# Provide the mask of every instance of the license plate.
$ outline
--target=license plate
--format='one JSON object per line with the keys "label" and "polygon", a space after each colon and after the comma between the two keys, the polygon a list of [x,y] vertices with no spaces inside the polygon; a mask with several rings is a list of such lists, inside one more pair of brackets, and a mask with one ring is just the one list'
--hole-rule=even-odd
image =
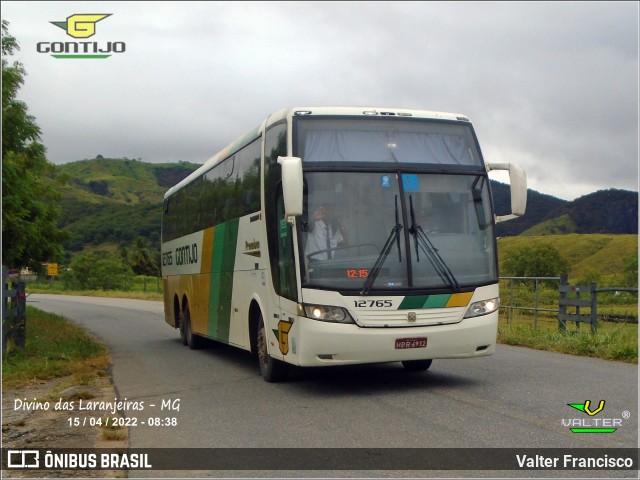
{"label": "license plate", "polygon": [[427,344],[427,337],[418,337],[416,338],[401,338],[395,340],[395,349],[400,349],[421,348],[426,348]]}

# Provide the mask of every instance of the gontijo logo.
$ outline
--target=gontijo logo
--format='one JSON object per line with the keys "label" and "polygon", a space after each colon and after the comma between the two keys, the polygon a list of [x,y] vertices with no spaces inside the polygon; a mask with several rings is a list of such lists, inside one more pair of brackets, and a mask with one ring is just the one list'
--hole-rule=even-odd
{"label": "gontijo logo", "polygon": [[112,14],[75,14],[69,17],[68,17],[66,22],[50,22],[66,31],[69,36],[76,38],[89,38],[95,34],[95,24],[98,22],[111,15]]}
{"label": "gontijo logo", "polygon": [[[123,53],[127,50],[125,42],[118,41],[114,42],[82,41],[76,41],[74,42],[37,42],[37,49],[38,53],[49,53],[52,57],[60,59],[64,58],[67,59],[79,58],[102,59],[110,57],[113,53]],[[92,37],[96,34],[96,24],[113,14],[75,14],[68,17],[65,22],[59,21],[55,21],[49,22],[62,29],[70,36],[77,39],[86,39]]]}

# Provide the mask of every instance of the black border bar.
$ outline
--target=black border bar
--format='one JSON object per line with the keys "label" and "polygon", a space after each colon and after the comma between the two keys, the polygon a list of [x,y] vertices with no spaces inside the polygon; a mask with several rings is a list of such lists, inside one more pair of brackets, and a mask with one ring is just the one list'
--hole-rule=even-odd
{"label": "black border bar", "polygon": [[522,470],[529,471],[584,470],[610,471],[617,470],[638,470],[640,449],[634,448],[400,448],[151,448],[129,449],[124,448],[108,449],[14,449],[2,448],[2,470],[87,470],[91,469],[120,470],[225,470],[249,471],[374,470]]}

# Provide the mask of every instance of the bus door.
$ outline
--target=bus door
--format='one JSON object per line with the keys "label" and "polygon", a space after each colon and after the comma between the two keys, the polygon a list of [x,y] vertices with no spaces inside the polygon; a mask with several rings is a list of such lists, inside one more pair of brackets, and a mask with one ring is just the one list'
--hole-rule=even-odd
{"label": "bus door", "polygon": [[287,220],[285,215],[284,202],[281,189],[279,187],[276,200],[277,236],[277,248],[275,254],[278,260],[271,265],[277,264],[278,274],[273,277],[277,280],[275,284],[278,301],[278,317],[277,329],[278,333],[277,337],[279,352],[283,356],[290,355],[297,356],[297,350],[294,326],[297,309],[298,295],[296,277],[296,268],[292,226]]}

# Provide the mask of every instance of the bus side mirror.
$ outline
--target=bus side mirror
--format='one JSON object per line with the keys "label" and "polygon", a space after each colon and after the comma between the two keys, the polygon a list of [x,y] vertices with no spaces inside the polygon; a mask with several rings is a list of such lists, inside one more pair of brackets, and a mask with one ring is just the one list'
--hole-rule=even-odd
{"label": "bus side mirror", "polygon": [[524,215],[526,209],[527,195],[527,184],[525,171],[518,165],[508,163],[494,164],[488,163],[486,167],[487,172],[494,170],[508,170],[510,181],[511,203],[511,214],[502,216],[496,216],[496,222],[508,220]]}
{"label": "bus side mirror", "polygon": [[285,213],[285,217],[298,216],[303,213],[303,184],[302,161],[300,157],[284,157],[278,156],[278,162],[282,168],[282,183]]}

